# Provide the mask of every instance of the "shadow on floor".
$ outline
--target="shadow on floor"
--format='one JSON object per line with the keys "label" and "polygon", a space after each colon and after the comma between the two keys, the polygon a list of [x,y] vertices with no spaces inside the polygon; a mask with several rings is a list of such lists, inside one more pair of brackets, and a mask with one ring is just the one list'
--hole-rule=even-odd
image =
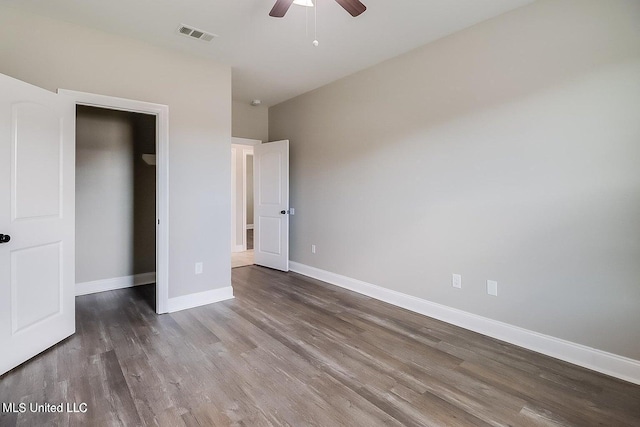
{"label": "shadow on floor", "polygon": [[151,284],[138,286],[131,288],[134,298],[138,301],[142,302],[149,307],[152,311],[156,312],[156,284],[155,283]]}

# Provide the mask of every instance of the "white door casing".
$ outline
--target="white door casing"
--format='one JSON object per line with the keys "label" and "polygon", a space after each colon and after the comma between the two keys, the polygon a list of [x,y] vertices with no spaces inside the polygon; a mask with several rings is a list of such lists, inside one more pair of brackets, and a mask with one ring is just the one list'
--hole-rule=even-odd
{"label": "white door casing", "polygon": [[237,155],[238,149],[232,145],[231,152],[231,228],[231,252],[233,253],[242,251],[242,247],[241,242],[238,242],[237,235],[237,219],[238,215],[237,210]]}
{"label": "white door casing", "polygon": [[255,264],[283,271],[289,271],[289,145],[289,140],[284,140],[254,146],[254,256]]}
{"label": "white door casing", "polygon": [[0,233],[10,236],[10,241],[0,244],[0,350],[0,375],[41,352],[75,332],[75,103],[69,98],[0,74],[0,211]]}
{"label": "white door casing", "polygon": [[[232,137],[231,152],[231,178],[232,182],[231,193],[232,218],[231,225],[231,252],[242,252],[247,250],[246,231],[248,219],[246,216],[247,193],[246,170],[246,157],[249,153],[253,156],[253,147],[262,143],[260,140]],[[241,226],[244,231],[240,240],[238,237],[238,230]],[[242,159],[242,170],[238,171],[238,159]],[[241,185],[243,191],[238,190]],[[241,178],[241,182],[238,182],[238,178]],[[238,205],[243,206],[240,209]],[[249,220],[253,221],[253,217]]]}
{"label": "white door casing", "polygon": [[80,105],[138,113],[148,114],[156,116],[156,265],[156,314],[168,313],[169,275],[169,160],[169,109],[167,105],[146,102],[90,93],[60,89],[59,93],[72,99],[76,105]]}

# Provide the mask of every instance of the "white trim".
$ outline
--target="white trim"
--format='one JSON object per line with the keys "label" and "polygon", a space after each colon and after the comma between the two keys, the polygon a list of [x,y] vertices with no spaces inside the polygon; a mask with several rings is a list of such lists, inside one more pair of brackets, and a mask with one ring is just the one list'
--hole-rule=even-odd
{"label": "white trim", "polygon": [[[237,244],[237,193],[236,189],[237,185],[237,165],[236,167],[237,159],[237,150],[239,149],[232,144],[231,149],[231,237],[231,252],[240,252],[243,250],[243,246]],[[239,245],[241,249],[237,249]]]}
{"label": "white trim", "polygon": [[239,145],[246,145],[253,146],[262,144],[262,141],[260,140],[244,138],[232,137],[232,144]]}
{"label": "white trim", "polygon": [[170,313],[218,302],[234,298],[232,286],[222,288],[171,298],[168,301],[168,312]]}
{"label": "white trim", "polygon": [[[231,197],[232,209],[231,216],[232,214],[231,227],[232,231],[231,238],[231,252],[242,252],[247,251],[247,241],[246,237],[247,225],[246,211],[247,201],[247,181],[246,177],[247,169],[247,155],[253,155],[253,145],[248,145],[235,142],[238,141],[254,141],[256,146],[262,142],[258,140],[252,140],[233,137],[231,147],[231,154],[232,192]],[[239,153],[242,155],[242,194],[240,195],[236,190],[238,173],[236,165]],[[242,205],[241,224],[243,232],[241,242],[237,238],[237,230],[239,215],[237,207],[238,197],[241,196]]]}
{"label": "white trim", "polygon": [[78,296],[113,290],[126,288],[154,283],[156,282],[156,272],[149,272],[133,275],[92,281],[79,283],[76,283],[75,288],[75,295]]}
{"label": "white trim", "polygon": [[633,383],[640,384],[640,361],[621,356],[522,328],[446,306],[337,274],[295,262],[290,261],[290,270],[388,303],[421,314],[522,347]]}
{"label": "white trim", "polygon": [[254,229],[254,225],[252,224],[247,224],[247,225],[246,229],[248,230],[252,230]]}
{"label": "white trim", "polygon": [[58,89],[58,93],[70,97],[75,100],[76,104],[126,111],[156,115],[156,180],[157,184],[156,199],[156,268],[157,272],[156,285],[156,312],[159,314],[168,312],[169,276],[169,115],[169,107],[165,105],[69,90]]}
{"label": "white trim", "polygon": [[[246,166],[247,158],[247,149],[243,148],[242,151],[242,208],[242,243],[243,251],[247,251],[247,233],[246,228],[247,220],[246,216],[247,202],[247,164]],[[251,147],[251,153],[253,150]]]}
{"label": "white trim", "polygon": [[242,182],[243,186],[242,191],[242,208],[243,242],[243,251],[247,251],[247,209],[247,159],[250,154],[253,157],[254,152],[253,147],[242,148]]}

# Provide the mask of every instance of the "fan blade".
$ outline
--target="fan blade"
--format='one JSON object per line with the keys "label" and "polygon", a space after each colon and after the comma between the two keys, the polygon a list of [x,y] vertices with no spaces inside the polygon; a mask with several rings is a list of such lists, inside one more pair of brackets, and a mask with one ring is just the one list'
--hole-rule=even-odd
{"label": "fan blade", "polygon": [[269,14],[272,17],[282,18],[285,15],[292,4],[294,0],[277,0],[275,4]]}
{"label": "fan blade", "polygon": [[337,3],[341,5],[344,9],[354,17],[357,17],[367,9],[365,5],[358,0],[336,0]]}

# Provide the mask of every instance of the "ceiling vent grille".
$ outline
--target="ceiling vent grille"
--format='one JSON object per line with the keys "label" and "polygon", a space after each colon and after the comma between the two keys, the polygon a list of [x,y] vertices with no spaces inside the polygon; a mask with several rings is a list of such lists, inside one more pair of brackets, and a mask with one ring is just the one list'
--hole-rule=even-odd
{"label": "ceiling vent grille", "polygon": [[187,36],[192,38],[209,42],[213,40],[217,35],[200,30],[183,24],[178,27],[178,33],[182,35]]}

